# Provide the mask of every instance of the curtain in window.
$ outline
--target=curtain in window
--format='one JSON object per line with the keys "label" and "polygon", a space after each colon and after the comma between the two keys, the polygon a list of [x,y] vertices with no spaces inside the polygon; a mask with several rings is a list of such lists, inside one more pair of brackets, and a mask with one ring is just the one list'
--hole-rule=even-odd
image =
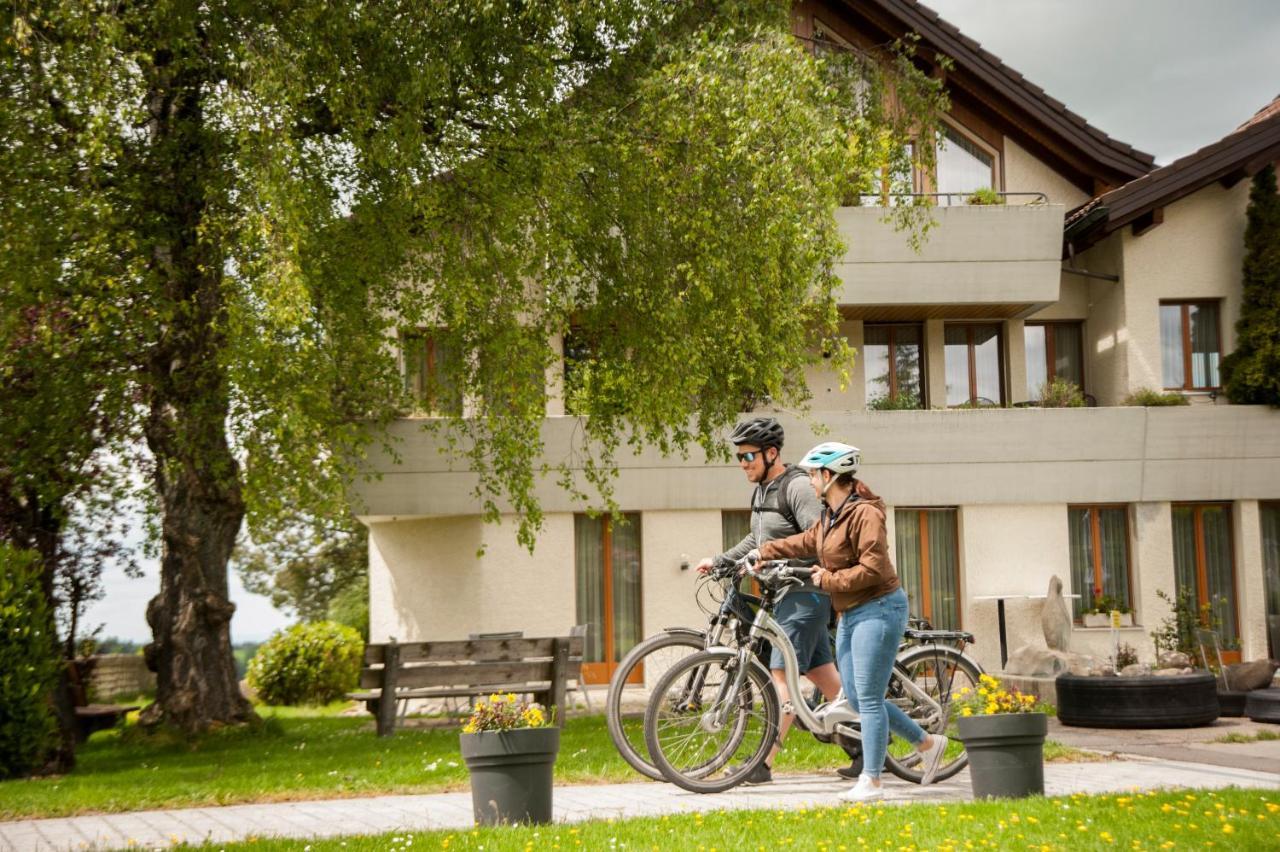
{"label": "curtain in window", "polygon": [[1075,323],[1056,323],[1050,327],[1054,336],[1054,357],[1053,372],[1055,377],[1068,380],[1083,388],[1082,325]]}
{"label": "curtain in window", "polygon": [[955,629],[959,627],[958,584],[958,561],[955,510],[931,510],[926,513],[929,535],[929,560],[932,606],[932,624],[937,629]]}
{"label": "curtain in window", "polygon": [[1182,305],[1160,305],[1161,358],[1163,383],[1165,388],[1182,388],[1185,383],[1181,311]]}
{"label": "curtain in window", "polygon": [[1173,506],[1172,511],[1173,541],[1176,589],[1179,594],[1185,589],[1190,590],[1193,595],[1197,594],[1196,566],[1197,560],[1195,544],[1195,526],[1193,509],[1189,506]]}
{"label": "curtain in window", "polygon": [[[1267,600],[1267,615],[1280,617],[1280,504],[1268,503],[1260,505],[1262,549],[1265,587]],[[1280,648],[1272,648],[1272,657],[1280,655]]]}
{"label": "curtain in window", "polygon": [[722,551],[728,550],[739,543],[750,531],[751,512],[746,510],[721,511],[722,525]]}
{"label": "curtain in window", "polygon": [[1234,610],[1235,594],[1231,536],[1230,506],[1210,505],[1202,508],[1205,561],[1205,574],[1208,586],[1206,590],[1209,603],[1216,617],[1222,621],[1221,636],[1229,640],[1238,636]]}
{"label": "curtain in window", "polygon": [[576,623],[589,625],[583,659],[588,662],[600,662],[604,660],[604,585],[605,563],[603,546],[605,517],[591,518],[585,515],[575,515],[575,565]]}
{"label": "curtain in window", "polygon": [[974,365],[977,396],[998,403],[1003,403],[1001,387],[1000,338],[1000,326],[973,326]]}
{"label": "curtain in window", "polygon": [[1071,567],[1072,592],[1080,595],[1079,599],[1072,600],[1073,616],[1077,620],[1081,618],[1084,612],[1093,606],[1093,587],[1094,581],[1092,551],[1092,528],[1090,512],[1088,508],[1068,508],[1069,526],[1069,547]]}
{"label": "curtain in window", "polygon": [[1098,507],[1102,562],[1103,593],[1127,605],[1132,605],[1128,584],[1128,542],[1126,512],[1125,506]]}
{"label": "curtain in window", "polygon": [[1042,395],[1043,388],[1048,380],[1046,326],[1027,324],[1025,328],[1025,338],[1027,393],[1027,399],[1039,399]]}
{"label": "curtain in window", "polygon": [[948,406],[962,405],[970,401],[969,340],[967,326],[945,326],[944,331],[945,359],[945,374],[947,401]]}
{"label": "curtain in window", "polygon": [[909,609],[912,616],[923,617],[924,611],[922,599],[922,568],[920,544],[919,510],[904,509],[895,511],[895,540],[896,566],[900,580],[909,598]]}
{"label": "curtain in window", "polygon": [[1216,304],[1201,304],[1188,305],[1188,315],[1190,326],[1191,350],[1192,388],[1215,388],[1219,386],[1218,368],[1220,344],[1218,332],[1218,308]]}
{"label": "curtain in window", "polygon": [[624,516],[625,523],[612,523],[612,571],[614,647],[614,662],[618,661],[642,639],[641,611],[641,519],[639,514],[629,513]]}

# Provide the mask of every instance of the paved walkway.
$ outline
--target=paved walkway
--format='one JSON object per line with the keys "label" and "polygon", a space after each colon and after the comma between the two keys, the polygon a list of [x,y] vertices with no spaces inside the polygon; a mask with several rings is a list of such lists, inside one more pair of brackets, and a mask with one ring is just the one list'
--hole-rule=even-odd
{"label": "paved walkway", "polygon": [[[314,837],[472,827],[470,793],[451,793],[186,809],[0,823],[0,851],[25,852],[167,846],[176,842],[224,842],[258,836]],[[832,776],[783,776],[770,786],[742,787],[721,795],[693,795],[668,784],[642,783],[556,788],[555,820],[565,822],[725,809],[794,808],[837,804],[834,794],[848,784]],[[1280,789],[1280,773],[1144,757],[1103,762],[1046,765],[1046,792],[1051,795],[1112,792],[1169,787],[1219,788],[1233,786]],[[890,803],[964,801],[971,799],[967,771],[948,781],[924,789],[887,776],[886,787]]]}

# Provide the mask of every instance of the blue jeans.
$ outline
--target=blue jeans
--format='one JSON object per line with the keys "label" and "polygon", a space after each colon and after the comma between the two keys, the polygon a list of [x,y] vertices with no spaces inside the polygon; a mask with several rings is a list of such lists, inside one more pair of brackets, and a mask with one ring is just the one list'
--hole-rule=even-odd
{"label": "blue jeans", "polygon": [[914,745],[924,742],[927,733],[898,707],[884,700],[900,641],[908,621],[908,600],[904,590],[900,589],[843,612],[840,617],[836,642],[837,663],[844,695],[860,714],[864,757],[864,774],[878,779],[882,771],[891,730]]}

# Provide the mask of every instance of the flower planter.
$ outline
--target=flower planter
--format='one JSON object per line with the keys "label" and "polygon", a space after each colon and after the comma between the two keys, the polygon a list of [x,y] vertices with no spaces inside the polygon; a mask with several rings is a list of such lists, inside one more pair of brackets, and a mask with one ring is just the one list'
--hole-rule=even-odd
{"label": "flower planter", "polygon": [[520,823],[549,823],[552,819],[553,769],[559,746],[560,730],[556,726],[498,731],[487,731],[460,735],[461,754],[470,772],[474,818],[478,827]]}
{"label": "flower planter", "polygon": [[971,787],[975,798],[1016,798],[1044,794],[1043,746],[1047,731],[1047,716],[1040,712],[963,716],[956,720],[959,737],[964,744],[969,760]]}
{"label": "flower planter", "polygon": [[[1082,616],[1082,623],[1085,628],[1109,628],[1111,625],[1111,617],[1109,613],[1087,613]],[[1120,618],[1120,627],[1132,627],[1134,623],[1132,613],[1121,613]]]}

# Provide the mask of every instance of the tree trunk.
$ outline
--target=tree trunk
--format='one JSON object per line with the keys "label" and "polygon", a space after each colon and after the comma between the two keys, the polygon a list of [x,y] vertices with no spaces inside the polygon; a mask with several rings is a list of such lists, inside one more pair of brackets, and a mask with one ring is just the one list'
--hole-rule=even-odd
{"label": "tree trunk", "polygon": [[149,413],[144,433],[156,463],[154,479],[162,517],[161,589],[146,610],[155,641],[146,648],[147,665],[157,673],[157,699],[141,715],[145,724],[165,723],[190,733],[256,718],[239,689],[230,640],[230,620],[235,608],[228,598],[228,561],[244,515],[238,465],[225,434],[230,407],[224,355],[227,315],[224,287],[224,254],[214,217],[219,192],[219,145],[216,131],[207,126],[201,103],[212,83],[200,34],[177,36],[173,49],[157,50],[155,65],[150,67],[149,134],[142,192],[149,214],[141,224],[151,244],[151,280],[161,321],[144,377]]}

